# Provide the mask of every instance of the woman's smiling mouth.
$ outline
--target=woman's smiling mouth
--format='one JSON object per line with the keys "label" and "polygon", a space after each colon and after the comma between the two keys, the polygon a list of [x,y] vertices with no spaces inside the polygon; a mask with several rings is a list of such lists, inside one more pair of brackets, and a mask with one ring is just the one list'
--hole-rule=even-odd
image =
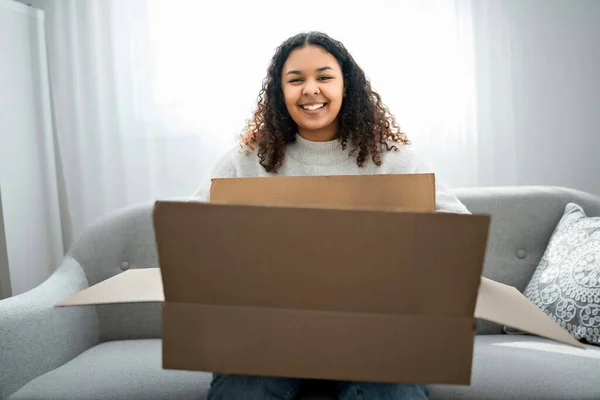
{"label": "woman's smiling mouth", "polygon": [[301,105],[300,104],[300,108],[306,113],[310,115],[314,115],[320,113],[325,107],[329,103],[310,103]]}

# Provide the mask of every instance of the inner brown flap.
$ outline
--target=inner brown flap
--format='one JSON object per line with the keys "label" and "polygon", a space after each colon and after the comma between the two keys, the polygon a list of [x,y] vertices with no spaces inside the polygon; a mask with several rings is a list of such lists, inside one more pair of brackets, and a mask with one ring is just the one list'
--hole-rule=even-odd
{"label": "inner brown flap", "polygon": [[435,211],[435,175],[430,173],[417,174],[348,175],[340,176],[297,176],[293,177],[283,176],[268,177],[220,178],[212,180],[210,202],[233,202],[247,204],[272,204],[294,206],[300,205],[309,206],[338,207],[342,205],[346,207],[390,209],[401,207],[402,209],[418,211]]}

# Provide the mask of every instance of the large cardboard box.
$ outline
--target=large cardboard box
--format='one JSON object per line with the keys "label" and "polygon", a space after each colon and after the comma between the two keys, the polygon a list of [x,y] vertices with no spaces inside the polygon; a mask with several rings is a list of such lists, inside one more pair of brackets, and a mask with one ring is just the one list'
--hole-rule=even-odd
{"label": "large cardboard box", "polygon": [[148,301],[163,301],[163,368],[268,376],[432,384],[470,384],[475,318],[490,320],[581,348],[581,344],[515,289],[481,277],[490,220],[490,216],[435,213],[435,182],[432,174],[401,175],[214,179],[209,203],[158,201],[154,209],[154,222],[160,267],[128,271],[81,292],[58,305],[72,305]]}

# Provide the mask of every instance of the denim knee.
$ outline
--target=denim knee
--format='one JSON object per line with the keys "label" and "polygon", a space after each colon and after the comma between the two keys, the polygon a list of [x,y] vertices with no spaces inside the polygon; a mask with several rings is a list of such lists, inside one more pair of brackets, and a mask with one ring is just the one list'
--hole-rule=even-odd
{"label": "denim knee", "polygon": [[344,382],[340,384],[340,400],[427,400],[429,397],[429,391],[427,386],[410,384],[367,383],[359,382]]}
{"label": "denim knee", "polygon": [[301,380],[285,378],[237,375],[214,374],[208,394],[207,400],[237,400],[241,399],[256,400],[290,400],[295,398],[299,392],[301,387]]}

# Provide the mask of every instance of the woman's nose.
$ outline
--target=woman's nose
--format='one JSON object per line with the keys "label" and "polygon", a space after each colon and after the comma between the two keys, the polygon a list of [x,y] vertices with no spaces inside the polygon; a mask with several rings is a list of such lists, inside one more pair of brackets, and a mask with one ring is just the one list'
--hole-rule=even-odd
{"label": "woman's nose", "polygon": [[303,93],[306,97],[307,96],[315,95],[320,93],[320,91],[316,82],[312,81],[307,81],[304,87]]}

